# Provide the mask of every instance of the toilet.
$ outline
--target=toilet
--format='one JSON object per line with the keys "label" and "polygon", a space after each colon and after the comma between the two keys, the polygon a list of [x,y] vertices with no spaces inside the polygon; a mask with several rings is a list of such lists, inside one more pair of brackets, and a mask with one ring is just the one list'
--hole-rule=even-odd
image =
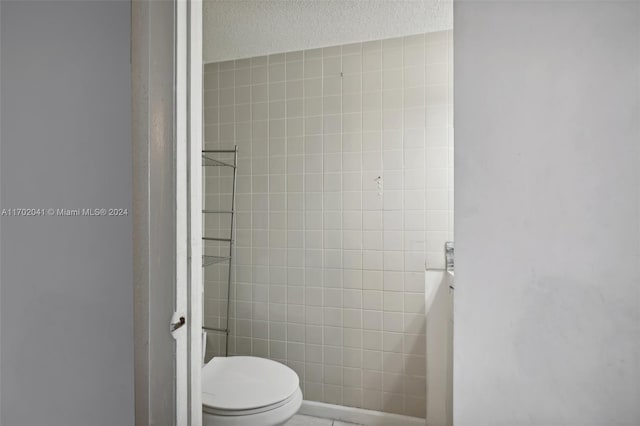
{"label": "toilet", "polygon": [[215,357],[202,367],[202,380],[203,426],[277,426],[285,424],[300,408],[302,401],[302,393],[299,386],[299,378],[291,368],[272,360],[249,356],[234,356],[230,357]]}

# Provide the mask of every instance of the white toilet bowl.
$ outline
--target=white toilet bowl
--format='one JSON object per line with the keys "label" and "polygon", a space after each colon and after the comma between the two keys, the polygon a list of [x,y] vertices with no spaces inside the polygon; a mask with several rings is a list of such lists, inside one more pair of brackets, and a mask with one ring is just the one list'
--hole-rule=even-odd
{"label": "white toilet bowl", "polygon": [[288,367],[275,361],[256,357],[236,356],[238,357],[215,357],[203,367],[202,383],[203,391],[203,426],[280,426],[287,422],[300,408],[302,401],[302,393],[299,386],[299,379],[296,373]]}

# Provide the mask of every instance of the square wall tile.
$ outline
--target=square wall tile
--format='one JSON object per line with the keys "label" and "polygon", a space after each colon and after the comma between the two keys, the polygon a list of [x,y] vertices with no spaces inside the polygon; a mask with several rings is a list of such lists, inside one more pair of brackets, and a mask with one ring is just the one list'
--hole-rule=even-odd
{"label": "square wall tile", "polygon": [[[288,364],[299,374],[306,399],[421,417],[426,413],[424,267],[444,267],[443,243],[453,237],[453,156],[452,57],[449,31],[314,49],[204,65],[204,128],[207,148],[239,147],[236,187],[235,245],[230,306],[226,307],[226,265],[206,269],[205,320],[208,324],[222,324],[228,309],[231,319],[230,350],[234,353],[266,357]],[[232,174],[205,169],[205,208],[226,209],[231,201]],[[229,218],[208,218],[204,226],[208,235],[228,235]],[[224,338],[210,335],[208,357],[224,353]],[[217,254],[226,249],[219,245],[207,245],[207,253]],[[296,416],[290,424],[309,419]]]}

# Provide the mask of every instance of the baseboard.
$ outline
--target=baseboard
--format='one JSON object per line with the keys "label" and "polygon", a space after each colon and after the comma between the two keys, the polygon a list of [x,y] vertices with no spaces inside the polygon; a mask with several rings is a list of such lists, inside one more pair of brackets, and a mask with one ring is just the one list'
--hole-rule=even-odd
{"label": "baseboard", "polygon": [[298,414],[326,418],[370,426],[425,426],[425,419],[364,409],[336,405],[312,401],[303,401]]}

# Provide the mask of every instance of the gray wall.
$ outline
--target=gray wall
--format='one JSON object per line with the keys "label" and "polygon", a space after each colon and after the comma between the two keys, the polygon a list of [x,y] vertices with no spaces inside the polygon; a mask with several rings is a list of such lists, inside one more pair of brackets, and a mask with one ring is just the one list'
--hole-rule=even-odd
{"label": "gray wall", "polygon": [[[1,217],[1,266],[1,425],[6,426],[116,426],[133,424],[133,353],[132,222],[130,217]],[[131,208],[131,129],[129,46],[130,24],[130,3],[122,1],[61,2],[1,1],[1,208]]]}
{"label": "gray wall", "polygon": [[640,163],[639,158],[640,3],[634,2],[479,2],[457,1],[454,12],[455,68],[456,297],[455,304],[454,417],[456,426],[509,425],[640,425],[639,316],[639,224]]}

